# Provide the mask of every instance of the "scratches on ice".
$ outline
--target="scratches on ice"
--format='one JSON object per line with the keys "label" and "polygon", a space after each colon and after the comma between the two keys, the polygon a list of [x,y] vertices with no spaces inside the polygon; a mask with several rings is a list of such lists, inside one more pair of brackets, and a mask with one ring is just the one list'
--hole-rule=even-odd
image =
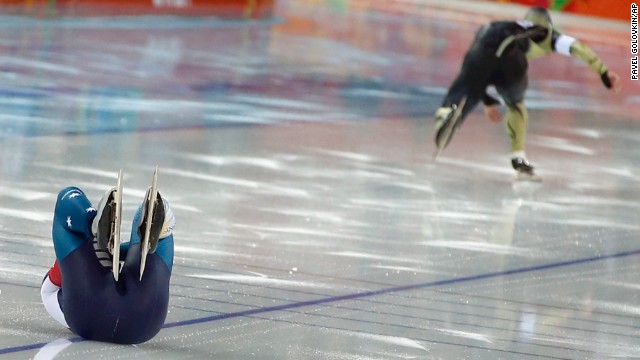
{"label": "scratches on ice", "polygon": [[322,153],[329,155],[347,160],[353,161],[364,162],[370,162],[374,161],[374,158],[368,155],[364,155],[359,153],[339,151],[322,149],[317,149],[317,152]]}
{"label": "scratches on ice", "polygon": [[435,329],[436,331],[450,335],[463,338],[475,340],[487,343],[492,343],[492,342],[488,336],[481,334],[477,333],[473,333],[464,331],[448,329]]}
{"label": "scratches on ice", "polygon": [[277,161],[269,159],[256,157],[225,156],[217,156],[198,154],[183,154],[184,157],[192,160],[219,166],[232,165],[247,165],[266,169],[277,170],[282,169],[282,165]]}
{"label": "scratches on ice", "polygon": [[425,242],[423,244],[427,246],[445,248],[465,250],[507,255],[532,256],[532,251],[529,249],[497,244],[466,241],[437,240]]}
{"label": "scratches on ice", "polygon": [[33,165],[45,168],[64,171],[66,172],[83,174],[113,179],[117,179],[117,173],[115,170],[107,171],[100,170],[95,168],[75,166],[55,165],[57,164],[40,162]]}
{"label": "scratches on ice", "polygon": [[233,97],[233,99],[240,102],[260,105],[267,106],[272,106],[291,109],[297,109],[301,110],[305,112],[309,112],[309,110],[324,110],[328,108],[322,105],[318,105],[318,103],[309,101],[303,101],[279,98],[260,96],[237,95]]}
{"label": "scratches on ice", "polygon": [[390,270],[396,272],[402,272],[418,274],[418,273],[423,274],[448,274],[444,271],[438,271],[431,269],[427,269],[416,267],[395,266],[383,265],[378,264],[371,267],[386,270]]}
{"label": "scratches on ice", "polygon": [[373,340],[378,341],[389,344],[407,347],[427,351],[427,349],[416,341],[405,337],[393,336],[373,334],[361,333],[357,333],[353,334],[361,338]]}
{"label": "scratches on ice", "polygon": [[576,218],[572,219],[547,219],[547,223],[557,223],[567,225],[583,227],[591,227],[614,228],[630,230],[636,230],[640,229],[640,226],[636,224],[621,222],[617,222],[612,220],[602,219],[579,219]]}
{"label": "scratches on ice", "polygon": [[[111,183],[107,183],[87,182],[76,182],[77,186],[86,191],[90,189],[98,191],[103,192],[110,188],[114,186],[116,182]],[[123,195],[127,195],[123,200],[124,203],[128,202],[129,197],[135,197],[136,201],[143,198],[146,193],[146,188],[145,190],[132,188],[126,185],[123,190]]]}
{"label": "scratches on ice", "polygon": [[384,261],[386,262],[393,261],[401,263],[406,263],[421,264],[425,261],[421,259],[412,259],[405,257],[394,257],[387,255],[375,254],[358,252],[348,251],[341,251],[339,252],[331,252],[327,254],[332,255],[345,257],[366,259],[373,260]]}
{"label": "scratches on ice", "polygon": [[8,273],[17,278],[18,278],[22,275],[24,275],[38,278],[42,278],[43,276],[43,271],[41,268],[37,268],[37,270],[30,270],[23,268],[18,268],[0,267],[0,273]]}
{"label": "scratches on ice", "polygon": [[212,175],[170,168],[165,168],[162,173],[198,180],[225,185],[245,188],[257,190],[259,192],[264,192],[273,195],[279,195],[300,198],[309,198],[312,196],[305,190],[289,187],[277,186],[262,182],[241,179],[233,177],[228,177]]}
{"label": "scratches on ice", "polygon": [[594,155],[597,153],[592,149],[572,144],[566,139],[554,137],[537,135],[538,136],[532,136],[532,143],[535,143],[540,146],[550,148],[567,152],[575,153],[585,155]]}
{"label": "scratches on ice", "polygon": [[213,280],[237,283],[265,285],[272,285],[294,287],[317,288],[331,288],[331,284],[323,284],[312,282],[281,279],[271,278],[265,275],[256,273],[252,273],[252,275],[234,274],[221,274],[217,275],[201,274],[191,274],[185,275],[188,277],[209,280]]}
{"label": "scratches on ice", "polygon": [[18,199],[20,200],[29,201],[37,200],[52,197],[50,198],[54,198],[54,195],[46,192],[29,190],[22,188],[0,186],[0,196]]}
{"label": "scratches on ice", "polygon": [[[310,219],[335,223],[344,223],[345,219],[340,215],[334,212],[327,211],[323,211],[308,209],[291,209],[293,208],[284,209],[273,207],[261,207],[260,210],[271,213],[275,213],[283,215],[290,216],[302,217],[309,220]],[[359,225],[366,225],[363,223],[356,223]]]}
{"label": "scratches on ice", "polygon": [[371,340],[388,344],[427,351],[429,351],[421,345],[415,340],[404,337],[392,336],[375,334],[360,332],[344,330],[332,330],[339,333],[344,333],[347,335],[353,336],[367,340]]}
{"label": "scratches on ice", "polygon": [[638,283],[624,282],[612,282],[608,280],[604,282],[603,281],[603,285],[608,286],[614,286],[629,289],[636,290],[640,290],[640,284]]}
{"label": "scratches on ice", "polygon": [[579,301],[580,305],[586,308],[598,309],[598,310],[611,313],[612,312],[620,314],[620,313],[625,314],[636,316],[640,316],[640,306],[630,305],[632,304],[627,303],[622,300],[618,302],[599,300],[593,299],[583,299]]}
{"label": "scratches on ice", "polygon": [[[244,229],[255,231],[260,233],[265,232],[281,233],[298,235],[302,235],[323,237],[334,238],[338,237],[343,238],[347,238],[350,236],[342,235],[338,235],[330,229],[326,230],[327,231],[311,229],[304,227],[285,227],[263,226],[252,225],[242,224],[235,224],[231,225],[235,228]],[[360,239],[360,237],[355,237],[356,239]]]}
{"label": "scratches on ice", "polygon": [[51,221],[52,217],[51,212],[34,211],[20,210],[9,208],[4,208],[0,207],[0,216],[4,216],[9,217],[30,220],[40,222],[44,222]]}
{"label": "scratches on ice", "polygon": [[32,58],[12,56],[7,55],[3,57],[3,62],[6,64],[18,64],[21,66],[34,69],[48,71],[55,73],[69,74],[73,75],[82,74],[78,67],[72,66],[66,66],[49,62],[31,59]]}
{"label": "scratches on ice", "polygon": [[208,256],[211,255],[217,256],[240,257],[245,257],[249,258],[251,255],[226,251],[210,249],[205,248],[188,246],[174,245],[175,250],[177,254],[196,254]]}
{"label": "scratches on ice", "polygon": [[445,156],[441,156],[437,159],[438,163],[443,163],[453,165],[485,171],[490,172],[497,173],[512,174],[513,170],[505,166],[493,166],[475,162],[473,161],[462,160],[460,159],[449,158]]}

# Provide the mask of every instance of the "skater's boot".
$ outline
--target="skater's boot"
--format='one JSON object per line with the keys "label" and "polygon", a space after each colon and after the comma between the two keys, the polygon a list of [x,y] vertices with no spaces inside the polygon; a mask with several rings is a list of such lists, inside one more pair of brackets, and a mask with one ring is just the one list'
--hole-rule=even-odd
{"label": "skater's boot", "polygon": [[164,208],[164,218],[159,237],[160,241],[172,235],[176,224],[175,216],[169,205],[168,201],[165,199],[160,197],[160,193],[158,193],[158,197],[162,200],[162,205]]}
{"label": "skater's boot", "polygon": [[92,230],[93,234],[96,239],[98,249],[113,254],[114,250],[114,240],[116,225],[116,201],[115,196],[116,192],[116,188],[112,188],[107,190],[98,205],[97,214],[92,224]]}
{"label": "skater's boot", "polygon": [[176,222],[175,217],[166,199],[157,191],[155,191],[155,202],[150,202],[152,201],[153,186],[148,190],[144,200],[138,209],[134,217],[130,244],[139,244],[141,250],[140,279],[142,279],[146,264],[147,255],[151,253],[157,253],[171,271],[173,263],[173,232]]}
{"label": "skater's boot", "polygon": [[453,131],[453,124],[452,120],[454,113],[454,109],[450,107],[441,107],[436,111],[435,130],[436,131],[435,142],[438,149],[444,149],[448,144],[451,138]]}
{"label": "skater's boot", "polygon": [[438,151],[436,155],[446,147],[452,138],[454,131],[462,124],[462,112],[465,107],[467,99],[465,95],[457,104],[453,104],[449,107],[440,107],[436,112],[436,125],[435,123],[436,133],[435,140]]}
{"label": "skater's boot", "polygon": [[[154,253],[158,248],[158,242],[163,238],[168,238],[172,240],[163,243],[163,251],[160,252],[160,256],[170,269],[173,257],[173,240],[172,234],[175,221],[173,214],[168,205],[157,189],[158,169],[157,166],[153,176],[152,184],[149,188],[146,194],[142,205],[134,220],[134,227],[137,223],[136,240],[140,241],[141,256],[140,269],[140,280],[142,280],[146,264],[146,260],[149,253]],[[168,243],[170,250],[166,247]],[[134,237],[132,233],[132,243]],[[166,253],[163,258],[163,253]]]}
{"label": "skater's boot", "polygon": [[[172,235],[176,223],[175,216],[168,202],[164,199],[158,190],[156,200],[156,204],[153,210],[149,241],[149,252],[151,253],[155,251],[157,247],[158,241]],[[149,204],[149,196],[147,196],[144,203],[142,204],[140,225],[138,227],[138,233],[142,240],[147,224],[147,216]]]}
{"label": "skater's boot", "polygon": [[526,159],[517,157],[516,158],[512,158],[511,161],[512,166],[517,172],[530,175],[534,174],[534,168]]}
{"label": "skater's boot", "polygon": [[[156,191],[155,204],[151,204],[152,199],[151,188],[149,188],[145,196],[145,199],[142,205],[140,222],[138,226],[138,231],[143,247],[146,245],[149,253],[153,253],[156,249],[162,234],[166,215],[165,208],[165,202],[160,193]],[[145,234],[149,222],[150,229],[148,234],[148,238],[145,239]],[[149,207],[153,207],[152,213],[149,214]]]}
{"label": "skater's boot", "polygon": [[511,159],[511,163],[514,170],[516,170],[516,180],[527,180],[540,181],[540,179],[535,173],[534,168],[525,158],[519,157],[514,157]]}

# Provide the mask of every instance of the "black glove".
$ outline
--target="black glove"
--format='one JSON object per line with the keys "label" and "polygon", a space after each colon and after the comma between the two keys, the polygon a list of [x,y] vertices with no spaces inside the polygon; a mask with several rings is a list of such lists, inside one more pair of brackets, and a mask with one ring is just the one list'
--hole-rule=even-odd
{"label": "black glove", "polygon": [[601,79],[604,85],[609,89],[613,88],[612,87],[612,84],[608,75],[608,71],[606,71],[602,74],[601,75]]}

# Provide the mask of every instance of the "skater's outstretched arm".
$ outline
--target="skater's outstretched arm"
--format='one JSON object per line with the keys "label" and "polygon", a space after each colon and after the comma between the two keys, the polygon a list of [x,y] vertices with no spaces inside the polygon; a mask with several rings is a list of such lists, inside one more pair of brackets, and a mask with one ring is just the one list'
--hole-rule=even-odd
{"label": "skater's outstretched arm", "polygon": [[615,92],[619,91],[621,87],[619,76],[614,72],[608,69],[606,66],[593,50],[579,40],[566,36],[564,36],[570,44],[568,51],[570,55],[577,57],[581,59],[599,74],[604,85]]}
{"label": "skater's outstretched arm", "polygon": [[621,83],[618,75],[609,69],[593,50],[585,44],[579,40],[570,36],[564,35],[557,33],[557,36],[554,36],[554,50],[559,53],[568,56],[573,56],[579,58],[600,75],[602,81],[605,86],[615,92],[619,91],[621,87]]}

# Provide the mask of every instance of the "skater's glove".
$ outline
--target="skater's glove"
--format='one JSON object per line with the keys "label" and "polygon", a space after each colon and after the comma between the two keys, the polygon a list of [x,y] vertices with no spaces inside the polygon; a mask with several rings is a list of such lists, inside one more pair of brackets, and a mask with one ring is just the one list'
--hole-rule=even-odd
{"label": "skater's glove", "polygon": [[611,89],[612,85],[612,84],[608,75],[608,71],[607,71],[602,74],[601,75],[601,79],[604,85],[609,89]]}
{"label": "skater's glove", "polygon": [[619,77],[615,72],[611,71],[607,70],[609,71],[605,71],[601,76],[601,79],[603,83],[608,89],[612,89],[613,91],[617,93],[620,89],[621,87],[621,83]]}

